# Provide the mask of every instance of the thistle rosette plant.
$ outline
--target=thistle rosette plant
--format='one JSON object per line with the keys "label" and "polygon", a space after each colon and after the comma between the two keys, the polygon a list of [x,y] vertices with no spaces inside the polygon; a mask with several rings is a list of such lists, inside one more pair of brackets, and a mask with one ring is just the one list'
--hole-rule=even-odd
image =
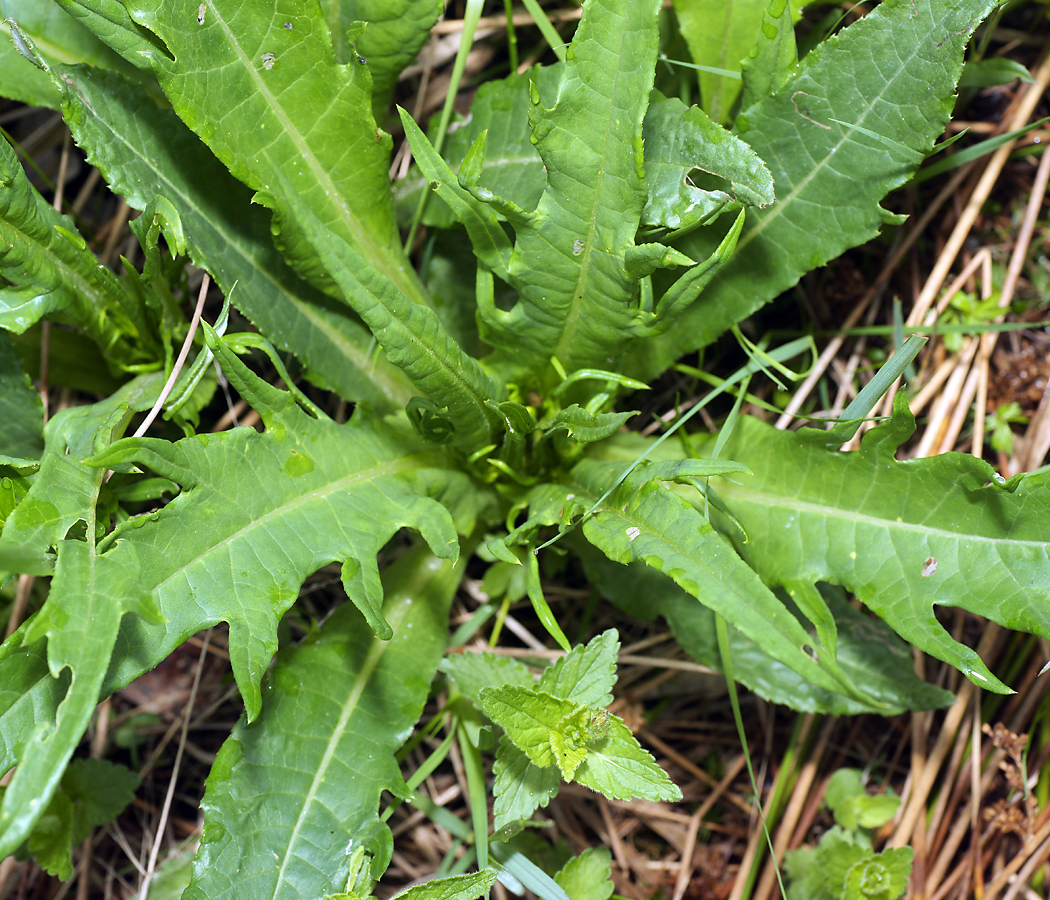
{"label": "thistle rosette plant", "polygon": [[[103,268],[72,222],[31,188],[12,149],[0,142],[0,327],[19,335],[44,318],[69,325],[95,345],[119,386],[105,399],[59,412],[45,426],[8,338],[0,345],[11,429],[4,448],[0,569],[51,578],[46,600],[0,648],[0,770],[15,769],[0,806],[0,856],[30,848],[45,816],[59,816],[62,778],[99,701],[153,667],[189,637],[222,621],[230,625],[230,662],[246,711],[215,761],[206,791],[204,836],[187,897],[369,897],[392,857],[382,791],[407,800],[426,773],[404,777],[393,756],[415,726],[439,670],[454,689],[447,711],[472,787],[470,832],[479,871],[412,889],[421,898],[481,896],[499,876],[559,899],[565,892],[518,851],[514,834],[570,780],[617,798],[677,799],[680,792],[621,720],[609,711],[619,638],[609,631],[573,648],[541,590],[542,547],[558,537],[608,599],[644,620],[661,614],[694,659],[718,667],[714,618],[727,622],[735,676],[764,697],[802,709],[843,713],[936,708],[952,697],[910,675],[910,644],[958,667],[987,690],[1009,689],[937,623],[933,608],[951,603],[1005,625],[1050,637],[1047,478],[999,479],[986,463],[961,454],[901,463],[893,455],[915,426],[903,396],[855,454],[836,450],[859,423],[785,433],[741,417],[715,441],[629,432],[632,398],[685,354],[706,346],[804,275],[895,221],[878,203],[916,170],[947,123],[967,41],[991,0],[889,0],[797,61],[789,4],[772,0],[747,51],[734,126],[653,88],[660,45],[659,0],[589,0],[562,62],[487,84],[439,150],[407,114],[399,115],[418,168],[396,190],[399,208],[413,210],[428,189],[429,261],[418,271],[402,248],[389,172],[392,139],[381,127],[398,73],[416,56],[443,7],[434,0],[284,5],[258,0],[127,3],[57,0],[64,15],[12,18],[13,45],[0,70],[23,73],[14,97],[60,109],[79,147],[134,209],[145,267]],[[490,654],[446,654],[448,607],[472,555],[487,562],[491,590],[528,598],[563,658],[539,672]],[[257,331],[232,334],[226,312],[195,334],[197,361],[182,371],[164,406],[185,437],[125,436],[135,416],[155,405],[189,327],[178,299],[189,294],[185,259],[207,272]],[[325,621],[314,639],[278,652],[278,624],[310,574],[338,562],[348,602]],[[214,363],[261,418],[264,428],[195,433]],[[313,383],[355,406],[348,422],[337,423],[297,386],[285,363],[292,357]],[[805,341],[761,352],[721,390],[804,351]],[[380,571],[376,557],[402,528],[414,532],[408,549]],[[483,770],[492,725],[499,735],[492,783]],[[274,387],[255,370],[267,358],[286,386]],[[877,618],[848,605],[852,591]]]}

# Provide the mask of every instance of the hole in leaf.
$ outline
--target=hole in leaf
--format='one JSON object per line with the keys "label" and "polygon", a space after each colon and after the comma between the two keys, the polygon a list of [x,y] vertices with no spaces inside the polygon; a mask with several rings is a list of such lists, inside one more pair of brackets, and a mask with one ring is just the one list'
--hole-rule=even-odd
{"label": "hole in leaf", "polygon": [[719,192],[735,197],[731,182],[722,176],[697,167],[689,171],[685,177],[685,184],[696,189],[714,193]]}
{"label": "hole in leaf", "polygon": [[818,655],[816,650],[810,644],[804,644],[801,649],[808,656],[815,662],[818,661]]}

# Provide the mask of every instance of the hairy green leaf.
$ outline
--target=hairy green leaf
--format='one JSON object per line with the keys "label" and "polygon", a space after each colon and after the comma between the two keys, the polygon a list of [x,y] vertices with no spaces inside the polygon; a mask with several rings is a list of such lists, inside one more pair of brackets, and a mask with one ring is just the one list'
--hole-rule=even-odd
{"label": "hairy green leaf", "polygon": [[451,655],[442,660],[438,669],[451,677],[466,696],[476,701],[484,688],[510,684],[524,686],[534,686],[535,681],[528,669],[521,663],[509,657],[488,653],[463,652]]}
{"label": "hairy green leaf", "polygon": [[638,797],[654,800],[680,800],[681,794],[621,720],[605,711],[578,705],[538,689],[507,685],[500,688],[484,689],[480,695],[481,705],[486,714],[503,729],[510,740],[535,766],[548,767],[556,764],[564,779],[573,780],[615,799]]}
{"label": "hairy green leaf", "polygon": [[516,822],[530,817],[538,808],[543,807],[558,793],[561,781],[560,771],[555,767],[543,767],[532,763],[527,755],[515,745],[505,733],[500,737],[494,765],[493,804],[494,827],[497,832]]}
{"label": "hairy green leaf", "polygon": [[847,873],[844,884],[843,900],[895,900],[906,892],[911,874],[914,850],[910,847],[884,849],[872,859],[865,860],[854,864]]}
{"label": "hairy green leaf", "polygon": [[208,779],[202,847],[185,900],[246,897],[295,898],[334,895],[346,889],[353,851],[363,848],[373,859],[371,877],[376,880],[389,862],[391,838],[377,811],[384,789],[404,797],[406,790],[393,755],[422,712],[433,674],[444,650],[447,610],[461,575],[459,569],[418,547],[400,558],[384,577],[386,601],[382,612],[395,631],[389,643],[375,639],[353,606],[345,605],[326,622],[317,640],[281,653],[267,679],[264,711],[251,725],[242,720],[224,745]]}
{"label": "hairy green leaf", "polygon": [[554,765],[555,757],[550,738],[552,732],[557,729],[560,721],[577,710],[576,704],[548,693],[524,686],[505,685],[501,687],[484,689],[479,695],[480,704],[486,715],[502,728],[510,739],[536,766],[547,767]]}
{"label": "hairy green leaf", "polygon": [[537,686],[542,690],[575,703],[595,707],[605,707],[613,701],[611,691],[615,681],[619,638],[615,629],[609,629],[588,642],[587,646],[578,646],[555,662],[544,671]]}
{"label": "hairy green leaf", "polygon": [[682,798],[681,792],[637,740],[620,717],[610,715],[606,724],[607,731],[588,745],[587,753],[575,774],[576,781],[613,799],[631,799],[637,797],[650,800],[676,801]]}
{"label": "hairy green leaf", "polygon": [[1002,692],[1008,690],[971,649],[954,640],[936,619],[934,606],[955,605],[1014,629],[1050,636],[1046,568],[1050,555],[1050,509],[1045,476],[1028,477],[1018,485],[1005,485],[986,462],[955,452],[931,459],[896,462],[893,454],[915,429],[904,393],[896,397],[892,420],[868,432],[858,453],[841,453],[826,446],[828,434],[814,429],[790,435],[744,417],[724,450],[727,454],[760,466],[753,477],[719,486],[718,492],[751,538],[737,548],[768,584],[779,585],[799,580],[837,582],[853,592],[908,642],[957,667],[983,688]]}

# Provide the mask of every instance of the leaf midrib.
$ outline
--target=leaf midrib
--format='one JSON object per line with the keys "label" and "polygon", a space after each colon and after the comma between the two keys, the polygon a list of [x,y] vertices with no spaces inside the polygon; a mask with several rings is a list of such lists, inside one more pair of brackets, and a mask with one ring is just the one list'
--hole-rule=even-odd
{"label": "leaf midrib", "polygon": [[[309,811],[315,801],[321,785],[335,756],[340,742],[357,708],[366,687],[377,665],[391,645],[391,641],[381,641],[373,637],[372,645],[348,695],[342,711],[326,745],[324,753],[305,796],[289,837],[274,887],[273,896],[277,896],[284,881],[285,873],[293,858],[293,850],[298,841],[300,833],[308,818]],[[396,632],[412,603],[411,598],[402,598],[394,610],[383,610],[386,618]]]}
{"label": "leaf midrib", "polygon": [[[282,517],[299,508],[326,498],[359,482],[366,481],[370,483],[380,478],[427,466],[428,454],[418,454],[401,458],[383,465],[360,471],[336,482],[329,482],[327,489],[300,492],[294,500],[275,508],[261,517],[252,518],[247,525],[216,542],[211,543],[200,553],[180,565],[169,575],[152,588],[153,594],[159,594],[177,577],[205,559],[218,548],[231,545],[242,539],[255,529]],[[207,485],[217,497],[224,498],[233,503],[233,499],[222,493],[213,484]]]}
{"label": "leaf midrib", "polygon": [[1046,554],[1047,542],[1038,540],[1022,540],[1010,538],[996,538],[970,533],[960,534],[958,530],[950,530],[918,523],[880,517],[774,493],[734,485],[721,490],[726,498],[738,499],[760,506],[764,509],[788,507],[791,511],[823,518],[833,518],[888,531],[897,530],[936,537],[958,542],[978,542],[995,547],[1002,545],[1030,548]]}
{"label": "leaf midrib", "polygon": [[604,183],[605,163],[608,157],[613,117],[613,111],[616,107],[616,99],[620,93],[619,87],[623,72],[623,46],[628,34],[627,14],[625,10],[624,26],[620,36],[614,87],[610,94],[609,107],[598,178],[590,211],[590,221],[592,225],[588,232],[580,266],[580,273],[569,309],[553,355],[560,360],[568,359],[570,350],[577,331],[591,276],[592,259],[598,234],[597,221],[603,198],[602,188]]}

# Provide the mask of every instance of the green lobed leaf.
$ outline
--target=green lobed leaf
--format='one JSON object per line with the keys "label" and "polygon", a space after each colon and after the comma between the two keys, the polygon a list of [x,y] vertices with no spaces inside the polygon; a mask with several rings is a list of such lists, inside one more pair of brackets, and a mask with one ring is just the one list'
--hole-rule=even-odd
{"label": "green lobed leaf", "polygon": [[394,223],[388,183],[390,140],[376,125],[371,113],[370,79],[364,66],[355,60],[345,66],[336,61],[328,26],[317,4],[285,13],[263,0],[210,0],[200,23],[197,8],[175,8],[161,0],[136,5],[132,18],[163,42],[169,54],[153,53],[147,59],[175,111],[239,179],[258,192],[255,200],[274,209],[274,231],[282,250],[308,279],[323,286],[331,283],[286,205],[294,193],[339,240],[349,242],[374,268],[408,298],[419,303],[425,300],[414,272],[401,251]]}
{"label": "green lobed leaf", "polygon": [[911,644],[957,667],[983,688],[1001,692],[1009,690],[988,669],[973,650],[952,639],[933,613],[936,605],[957,606],[1013,629],[1050,637],[1049,589],[1045,571],[1050,558],[1050,503],[1045,476],[1030,477],[1013,486],[1004,484],[987,463],[965,454],[949,453],[935,458],[897,462],[893,454],[915,429],[904,392],[897,395],[892,419],[866,434],[860,452],[844,453],[825,447],[826,433],[812,428],[786,434],[750,418],[741,419],[724,452],[753,465],[756,475],[717,489],[727,506],[751,537],[738,549],[768,584],[827,581],[845,586]]}
{"label": "green lobed leaf", "polygon": [[[642,226],[675,229],[710,219],[736,201],[766,205],[773,201],[773,183],[768,171],[748,145],[713,123],[696,107],[685,108],[679,100],[653,92],[642,123],[647,194],[641,217]],[[543,193],[546,179],[543,160],[530,138],[530,83],[535,84],[541,98],[556,95],[563,66],[536,66],[526,74],[482,84],[472,102],[469,118],[451,125],[441,152],[449,166],[457,168],[481,134],[485,135],[485,160],[474,187],[502,197],[521,210],[535,209]],[[420,172],[415,169],[394,188],[399,218],[408,219],[415,210],[420,192],[428,186]],[[423,223],[442,228],[451,228],[456,220],[445,203],[428,204]],[[709,191],[684,180],[696,169],[712,174],[716,182]],[[443,184],[438,196],[451,199]]]}
{"label": "green lobed leaf", "polygon": [[133,83],[115,73],[81,68],[55,67],[56,76],[65,90],[62,107],[65,120],[87,157],[134,209],[145,209],[156,194],[162,194],[178,208],[193,263],[209,271],[227,294],[234,290],[234,305],[281,349],[297,354],[311,374],[348,399],[369,401],[381,409],[403,408],[412,390],[402,373],[372,352],[373,337],[346,307],[305,283],[288,266],[271,242],[268,213],[251,203],[251,192],[237,181],[170,109],[163,108]]}
{"label": "green lobed leaf", "polygon": [[422,712],[436,666],[444,650],[448,607],[462,571],[417,545],[384,573],[385,603],[382,613],[395,629],[391,641],[377,641],[352,605],[344,605],[324,624],[316,640],[282,652],[267,677],[263,712],[251,725],[243,718],[223,747],[208,778],[202,844],[184,900],[319,897],[346,889],[354,851],[361,849],[373,857],[370,875],[375,881],[389,862],[392,837],[377,815],[384,789],[403,797],[406,792],[394,755]]}
{"label": "green lobed leaf", "polygon": [[[570,372],[583,367],[605,365],[624,343],[638,287],[627,278],[623,263],[634,241],[645,197],[641,128],[652,84],[658,37],[656,0],[600,4],[590,0],[571,44],[555,97],[543,97],[536,85],[530,85],[532,138],[547,171],[547,183],[534,212],[515,223],[516,241],[505,278],[519,293],[518,302],[508,313],[482,304],[483,338],[506,354],[511,364],[542,372],[553,355]],[[579,210],[589,211],[582,222]]]}
{"label": "green lobed leaf", "polygon": [[[98,467],[137,463],[181,485],[183,491],[161,511],[126,522],[106,556],[137,558],[168,624],[163,628],[132,635],[115,662],[110,684],[120,686],[157,662],[190,635],[221,620],[231,623],[231,662],[250,720],[260,711],[259,681],[276,648],[276,621],[294,601],[304,578],[328,563],[353,558],[361,565],[358,579],[346,583],[357,603],[375,604],[382,595],[374,556],[400,526],[416,527],[441,557],[455,559],[459,549],[450,511],[430,497],[460,477],[442,471],[443,457],[425,453],[406,431],[386,429],[359,413],[346,425],[311,417],[297,406],[293,397],[262,382],[222,344],[211,344],[232,383],[260,413],[268,429],[263,435],[245,427],[215,435],[200,435],[173,443],[151,438],[124,439],[92,460]],[[186,534],[185,518],[208,522],[208,528]]]}
{"label": "green lobed leaf", "polygon": [[411,303],[393,282],[385,278],[350,244],[338,240],[305,205],[296,198],[289,202],[308,238],[313,241],[328,272],[348,297],[354,297],[354,308],[366,323],[391,362],[400,367],[416,386],[438,406],[445,408],[451,428],[450,440],[460,447],[472,449],[488,444],[494,429],[494,419],[489,403],[503,399],[505,388],[472,358],[466,355],[445,329],[433,310],[419,303]]}
{"label": "green lobed leaf", "polygon": [[[849,715],[868,711],[884,714],[943,707],[952,703],[955,695],[919,679],[910,663],[912,650],[885,624],[855,611],[843,597],[829,595],[827,599],[838,629],[837,660],[852,684],[862,684],[872,703],[818,687],[769,654],[761,642],[750,639],[734,626],[728,629],[735,679],[765,699],[799,711]],[[715,637],[715,613],[659,572],[635,562],[625,568],[578,542],[577,550],[585,563],[586,571],[604,597],[630,615],[647,622],[659,616],[666,620],[680,646],[697,662],[720,672],[722,664]]]}
{"label": "green lobed leaf", "polygon": [[[556,64],[549,66],[536,66],[523,74],[513,74],[502,80],[487,81],[479,87],[472,101],[469,118],[453,121],[445,137],[441,154],[449,166],[458,171],[461,162],[479,137],[485,133],[486,159],[475,186],[501,196],[523,210],[535,209],[542,195],[546,180],[542,158],[529,137],[530,84],[534,83],[541,96],[554,96],[561,76],[563,66]],[[398,218],[406,225],[414,213],[422,191],[430,189],[427,179],[416,166],[393,187]],[[451,228],[457,221],[445,203],[428,203],[422,222],[431,227]],[[433,140],[439,117],[433,117],[430,135]]]}
{"label": "green lobed leaf", "polygon": [[93,541],[61,540],[50,595],[41,610],[30,621],[22,638],[27,645],[47,638],[47,659],[50,676],[56,679],[67,669],[71,672],[68,690],[52,717],[44,711],[22,742],[19,764],[0,804],[0,857],[9,855],[27,838],[47,806],[72,755],[94,712],[123,615],[128,612],[156,620],[156,612],[141,582],[136,560],[104,561],[96,554]]}
{"label": "green lobed leaf", "polygon": [[[889,0],[809,53],[777,93],[744,111],[737,123],[738,133],[768,165],[777,188],[778,201],[768,209],[750,213],[733,257],[675,329],[640,351],[636,373],[645,380],[683,355],[711,342],[729,328],[796,283],[803,274],[876,235],[887,216],[878,204],[888,192],[908,180],[932,148],[952,110],[963,51],[974,29],[994,5],[993,0],[960,0],[949,4],[933,0]],[[685,237],[675,245],[694,259],[704,258],[718,243],[725,230],[715,227]],[[886,138],[877,141],[860,129]]]}
{"label": "green lobed leaf", "polygon": [[870,702],[847,678],[832,655],[813,647],[813,641],[799,623],[698,511],[670,490],[651,480],[648,464],[642,462],[600,504],[596,504],[623,473],[624,465],[584,460],[560,484],[540,485],[530,493],[531,518],[508,536],[507,543],[529,541],[540,525],[562,524],[565,515],[593,510],[593,515],[584,521],[582,534],[612,560],[625,564],[638,560],[671,576],[678,585],[764,647],[769,654],[811,682],[833,692],[845,693]]}
{"label": "green lobed leaf", "polygon": [[[374,426],[363,412],[345,426],[306,416],[285,393],[260,382],[223,348],[217,348],[233,383],[262,412],[270,430],[263,434],[244,428],[217,435],[202,435],[172,444],[156,439],[126,439],[92,459],[99,480],[106,466],[121,467],[135,461],[162,471],[184,490],[162,511],[131,519],[108,540],[107,553],[80,562],[78,541],[63,541],[47,606],[3,646],[0,670],[19,679],[26,698],[11,696],[0,720],[0,742],[10,762],[22,762],[0,813],[0,823],[16,822],[3,839],[16,847],[43,809],[98,700],[157,664],[185,639],[221,620],[231,624],[231,661],[250,716],[257,715],[262,701],[258,683],[277,645],[276,625],[306,576],[327,563],[353,556],[362,562],[365,599],[381,589],[375,574],[375,553],[402,524],[417,527],[442,556],[455,556],[457,548],[452,517],[469,531],[483,493],[467,488],[405,433]],[[62,676],[62,661],[74,674],[64,699],[54,681]],[[104,602],[105,615],[72,615],[70,611]],[[44,634],[52,676],[40,671]],[[63,552],[77,563],[61,576]],[[186,530],[184,515],[209,527]],[[139,614],[121,618],[128,604]],[[426,496],[429,492],[441,496],[444,506]]]}

